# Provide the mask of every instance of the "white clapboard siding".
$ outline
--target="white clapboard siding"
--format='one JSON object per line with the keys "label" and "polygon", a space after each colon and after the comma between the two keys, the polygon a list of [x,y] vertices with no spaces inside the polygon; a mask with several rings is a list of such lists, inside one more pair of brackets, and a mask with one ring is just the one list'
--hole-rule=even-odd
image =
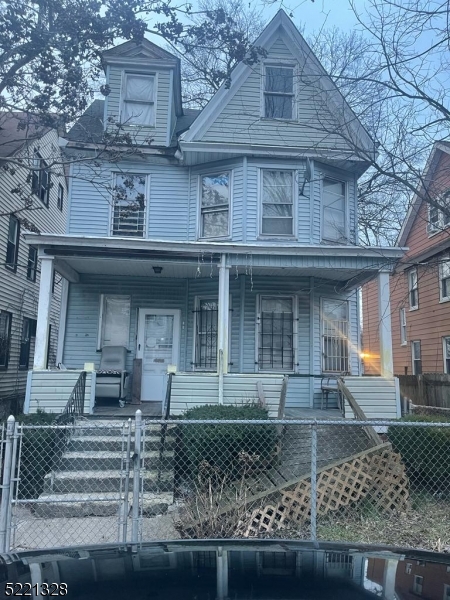
{"label": "white clapboard siding", "polygon": [[[45,371],[33,371],[29,374],[27,396],[24,412],[29,413],[35,413],[39,410],[57,414],[62,413],[68,401],[74,387],[82,371],[80,370],[49,370]],[[85,414],[89,413],[91,394],[92,373],[88,372],[86,376],[86,381],[84,411]]]}
{"label": "white clapboard siding", "polygon": [[[261,381],[264,392],[266,404],[270,417],[277,417],[283,378],[283,375],[249,374],[226,374],[224,378],[224,404],[243,404],[258,401],[257,381]],[[179,415],[190,408],[207,404],[218,404],[219,392],[219,378],[216,374],[181,373],[175,375],[172,382],[170,415]]]}
{"label": "white clapboard siding", "polygon": [[[398,382],[397,378],[371,377],[345,377],[344,380],[346,386],[349,390],[368,419],[395,419],[400,417],[400,406]],[[347,401],[345,401],[345,418],[353,419],[354,415]]]}

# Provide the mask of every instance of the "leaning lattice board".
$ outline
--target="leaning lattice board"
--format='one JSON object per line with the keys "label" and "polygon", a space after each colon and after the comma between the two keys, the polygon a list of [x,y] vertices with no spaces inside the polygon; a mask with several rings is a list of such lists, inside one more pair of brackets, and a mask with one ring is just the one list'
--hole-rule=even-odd
{"label": "leaning lattice board", "polygon": [[[406,510],[409,496],[409,483],[401,457],[384,444],[383,446],[329,467],[320,470],[317,480],[317,515],[323,515],[356,503],[368,495],[378,509],[389,512]],[[249,537],[257,536],[264,532],[273,532],[282,528],[289,523],[301,523],[309,520],[311,507],[311,478],[302,478],[296,485],[281,491],[281,498],[278,503],[274,502],[258,509],[254,510],[249,521],[245,526],[244,536]]]}

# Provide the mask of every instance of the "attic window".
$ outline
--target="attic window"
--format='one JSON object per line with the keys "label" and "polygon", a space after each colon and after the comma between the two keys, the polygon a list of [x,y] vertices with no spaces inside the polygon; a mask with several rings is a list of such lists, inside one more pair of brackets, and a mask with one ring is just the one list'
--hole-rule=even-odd
{"label": "attic window", "polygon": [[155,75],[125,74],[123,97],[121,111],[121,123],[129,125],[155,126]]}
{"label": "attic window", "polygon": [[285,66],[281,67],[275,66],[265,66],[264,89],[264,117],[274,119],[285,119],[289,120],[293,118],[294,80],[294,68]]}

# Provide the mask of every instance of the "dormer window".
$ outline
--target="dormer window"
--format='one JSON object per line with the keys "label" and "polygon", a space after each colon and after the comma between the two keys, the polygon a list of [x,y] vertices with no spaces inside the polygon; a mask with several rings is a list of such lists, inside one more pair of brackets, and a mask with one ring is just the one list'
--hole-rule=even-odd
{"label": "dormer window", "polygon": [[273,66],[265,65],[264,88],[264,110],[263,114],[264,118],[289,120],[293,119],[294,91],[294,67],[286,66]]}
{"label": "dormer window", "polygon": [[122,98],[121,117],[122,124],[130,125],[155,126],[155,108],[156,86],[156,76],[143,74],[126,73],[124,79],[124,86]]}

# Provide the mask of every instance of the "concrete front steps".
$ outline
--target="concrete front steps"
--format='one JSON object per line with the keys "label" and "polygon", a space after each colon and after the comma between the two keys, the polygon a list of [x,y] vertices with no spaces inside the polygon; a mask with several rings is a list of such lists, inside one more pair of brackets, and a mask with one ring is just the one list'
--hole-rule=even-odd
{"label": "concrete front steps", "polygon": [[[79,421],[58,464],[58,468],[45,476],[43,492],[34,506],[36,515],[45,518],[65,517],[106,516],[117,515],[119,508],[123,505],[125,481],[128,475],[129,481],[129,507],[131,511],[132,503],[133,468],[132,463],[127,476],[124,472],[127,438],[121,423],[113,419],[98,421]],[[147,426],[143,445],[144,467],[141,471],[143,493],[141,497],[143,504],[143,511],[146,517],[164,513],[173,502],[174,458],[174,440],[170,430],[166,432],[163,451],[161,451],[162,436],[160,425]],[[134,422],[132,428],[130,460],[134,453]]]}

